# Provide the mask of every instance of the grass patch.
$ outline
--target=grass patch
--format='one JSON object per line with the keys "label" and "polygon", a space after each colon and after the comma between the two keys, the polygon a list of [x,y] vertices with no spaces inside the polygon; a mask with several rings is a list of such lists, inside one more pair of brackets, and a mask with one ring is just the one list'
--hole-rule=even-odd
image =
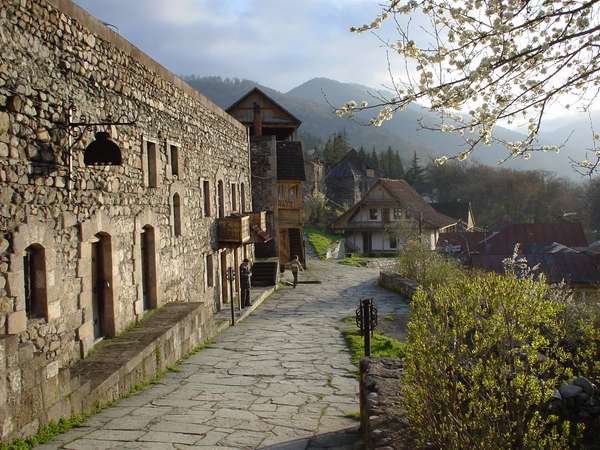
{"label": "grass patch", "polygon": [[317,228],[313,226],[305,226],[305,230],[309,243],[312,245],[320,259],[325,259],[327,250],[331,245],[340,240],[340,236],[333,234],[329,233],[323,229]]}
{"label": "grass patch", "polygon": [[74,428],[80,427],[83,423],[86,417],[77,415],[69,418],[62,418],[57,422],[52,421],[46,425],[39,428],[37,434],[26,439],[19,439],[10,443],[0,444],[0,450],[28,450],[38,445],[44,444],[56,436]]}
{"label": "grass patch", "polygon": [[366,267],[367,265],[367,259],[359,256],[351,255],[353,256],[343,258],[338,261],[339,264],[351,266],[356,267]]}
{"label": "grass patch", "polygon": [[[406,349],[406,344],[398,340],[376,332],[371,338],[371,357],[382,357],[402,359],[405,355]],[[361,357],[364,357],[364,346],[363,337],[359,334],[359,330],[355,328],[346,328],[342,333],[351,352],[351,356],[353,364],[357,365]]]}
{"label": "grass patch", "polygon": [[384,320],[390,321],[394,321],[396,318],[396,316],[395,315],[390,313],[385,316],[384,315]]}
{"label": "grass patch", "polygon": [[343,417],[352,419],[358,421],[360,420],[360,412],[356,411],[348,411],[350,412],[345,412],[343,415]]}

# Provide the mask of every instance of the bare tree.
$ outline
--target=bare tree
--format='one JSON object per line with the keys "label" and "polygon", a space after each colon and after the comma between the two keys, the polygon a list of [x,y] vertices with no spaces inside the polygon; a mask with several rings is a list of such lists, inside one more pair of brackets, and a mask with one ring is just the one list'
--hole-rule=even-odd
{"label": "bare tree", "polygon": [[[559,152],[561,145],[541,146],[537,139],[542,119],[549,108],[560,100],[563,107],[587,110],[597,98],[600,87],[600,0],[388,0],[382,7],[381,13],[369,24],[350,28],[356,34],[372,30],[387,48],[393,98],[376,93],[376,104],[352,100],[337,109],[338,116],[352,116],[355,111],[374,109],[378,114],[369,122],[377,127],[413,102],[423,102],[439,115],[440,120],[434,124],[420,123],[424,128],[458,134],[464,139],[464,148],[456,154],[444,156],[436,160],[439,165],[450,159],[465,160],[479,146],[498,142],[507,149],[507,156],[500,163],[510,158],[528,159],[533,151]],[[594,145],[583,160],[572,160],[571,164],[580,172],[590,175],[600,168],[600,148],[595,145],[600,139],[593,131]],[[494,128],[500,124],[522,123],[527,125],[526,137],[516,142],[509,142],[495,137]],[[402,56],[404,68],[401,75],[394,73],[389,62],[393,53]],[[394,40],[384,39],[377,30],[386,22],[395,27]]]}

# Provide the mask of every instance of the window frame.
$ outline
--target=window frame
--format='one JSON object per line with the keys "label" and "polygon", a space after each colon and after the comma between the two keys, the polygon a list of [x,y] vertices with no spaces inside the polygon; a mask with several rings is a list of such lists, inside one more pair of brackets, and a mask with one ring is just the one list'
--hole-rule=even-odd
{"label": "window frame", "polygon": [[[379,208],[369,208],[368,211],[368,221],[380,221],[380,215]],[[373,211],[375,211],[375,218],[373,218]]]}
{"label": "window frame", "polygon": [[[143,137],[142,142],[142,161],[143,181],[145,187],[154,189],[160,187],[161,184],[160,149],[159,139],[151,137]],[[154,149],[153,156],[153,162],[150,156],[150,145],[152,145]]]}

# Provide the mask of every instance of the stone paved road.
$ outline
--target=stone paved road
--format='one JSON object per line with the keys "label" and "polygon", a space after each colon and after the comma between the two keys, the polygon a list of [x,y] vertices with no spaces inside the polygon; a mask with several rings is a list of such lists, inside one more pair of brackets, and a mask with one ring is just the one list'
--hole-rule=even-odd
{"label": "stone paved road", "polygon": [[300,284],[297,289],[285,288],[273,295],[248,319],[220,335],[210,347],[193,356],[182,364],[178,373],[168,373],[158,384],[119,402],[88,420],[85,427],[68,432],[40,449],[102,450],[107,449],[131,450],[242,449],[359,449],[361,445],[355,420],[345,417],[347,413],[358,411],[358,387],[353,366],[339,330],[342,318],[352,315],[359,299],[366,296],[375,296],[381,316],[390,312],[405,313],[408,307],[399,297],[376,287],[377,270],[342,266],[333,262],[316,261],[311,263],[311,276],[322,280],[323,284]]}

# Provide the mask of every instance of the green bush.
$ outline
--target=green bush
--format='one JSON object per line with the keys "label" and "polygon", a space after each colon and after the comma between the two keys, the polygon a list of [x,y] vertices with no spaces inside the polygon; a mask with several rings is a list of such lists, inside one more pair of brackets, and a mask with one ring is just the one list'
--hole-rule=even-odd
{"label": "green bush", "polygon": [[[569,422],[549,414],[547,406],[555,389],[571,375],[564,362],[570,357],[560,344],[564,338],[561,317],[565,306],[549,297],[549,287],[542,278],[538,281],[494,274],[475,274],[470,277],[457,276],[452,283],[439,283],[429,296],[421,289],[413,297],[403,384],[404,405],[417,439],[422,446],[451,449],[520,449],[567,448],[573,445],[579,430]],[[432,280],[425,269],[425,280]]]}
{"label": "green bush", "polygon": [[457,262],[448,259],[444,256],[436,252],[430,250],[420,242],[414,240],[408,242],[401,252],[397,260],[396,271],[402,276],[416,282],[420,285],[426,288],[433,288],[449,281],[454,281],[464,276],[465,272]]}
{"label": "green bush", "polygon": [[329,233],[323,229],[312,226],[306,226],[305,231],[309,242],[315,250],[320,258],[325,258],[328,248],[334,243],[340,240],[340,236]]}

